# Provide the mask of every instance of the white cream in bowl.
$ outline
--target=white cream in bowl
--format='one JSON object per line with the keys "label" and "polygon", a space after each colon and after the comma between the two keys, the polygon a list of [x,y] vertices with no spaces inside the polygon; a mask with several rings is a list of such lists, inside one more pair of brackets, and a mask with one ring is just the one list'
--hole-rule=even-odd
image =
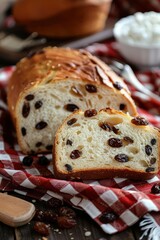
{"label": "white cream in bowl", "polygon": [[116,39],[118,43],[118,48],[121,54],[130,62],[136,65],[154,66],[160,64],[160,13],[152,12],[146,12],[144,13],[138,12],[133,15],[123,18],[115,24],[113,32]]}
{"label": "white cream in bowl", "polygon": [[127,22],[121,30],[121,36],[125,41],[136,44],[141,43],[145,45],[149,45],[151,44],[155,45],[156,44],[160,44],[160,13],[153,12],[149,12],[143,13],[139,12],[130,17],[130,21]]}

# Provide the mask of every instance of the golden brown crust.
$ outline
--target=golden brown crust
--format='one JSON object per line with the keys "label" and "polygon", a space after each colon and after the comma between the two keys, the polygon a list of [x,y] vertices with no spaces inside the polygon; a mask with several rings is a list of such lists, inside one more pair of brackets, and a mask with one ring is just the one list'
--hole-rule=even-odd
{"label": "golden brown crust", "polygon": [[[79,79],[92,82],[92,83],[101,84],[115,92],[115,93],[121,91],[121,94],[127,99],[128,103],[131,107],[130,112],[131,115],[137,115],[136,107],[131,97],[127,87],[124,83],[122,79],[115,74],[109,67],[97,58],[93,56],[89,53],[83,50],[82,51],[60,48],[53,47],[49,47],[36,54],[31,57],[27,57],[23,59],[18,63],[15,71],[10,79],[8,86],[8,101],[9,109],[14,120],[15,118],[15,108],[20,95],[25,93],[28,89],[32,88],[36,88],[36,86],[47,81],[53,82],[57,80],[65,79],[70,78],[75,79]],[[113,85],[115,82],[119,82],[124,88],[120,90],[116,89]]]}
{"label": "golden brown crust", "polygon": [[133,179],[134,180],[146,180],[150,179],[156,175],[158,173],[156,172],[145,172],[147,173],[140,171],[133,171],[129,169],[125,168],[117,169],[112,168],[106,169],[102,169],[100,168],[81,171],[69,173],[65,174],[67,173],[57,171],[56,166],[54,169],[54,173],[55,177],[61,179],[74,180],[78,179],[89,180],[94,179],[92,180],[101,179],[114,178],[116,177]]}

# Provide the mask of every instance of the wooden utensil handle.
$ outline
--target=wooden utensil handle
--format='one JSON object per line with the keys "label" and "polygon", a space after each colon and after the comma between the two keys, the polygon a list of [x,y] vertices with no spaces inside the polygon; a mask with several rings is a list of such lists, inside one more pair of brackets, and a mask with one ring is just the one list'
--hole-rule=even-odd
{"label": "wooden utensil handle", "polygon": [[0,193],[0,221],[8,225],[13,227],[17,227],[25,224],[29,222],[33,217],[35,213],[35,206],[31,203],[16,197],[14,197],[4,193]]}

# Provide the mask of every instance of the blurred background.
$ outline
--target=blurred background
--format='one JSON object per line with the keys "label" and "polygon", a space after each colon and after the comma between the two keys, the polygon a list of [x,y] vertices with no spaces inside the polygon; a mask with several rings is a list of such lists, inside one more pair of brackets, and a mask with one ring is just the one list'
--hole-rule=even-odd
{"label": "blurred background", "polygon": [[[0,62],[2,66],[2,59],[4,64],[8,63],[16,63],[21,58],[27,54],[30,50],[39,48],[47,45],[58,46],[67,46],[77,48],[85,47],[93,43],[103,41],[113,37],[113,28],[115,23],[120,19],[129,15],[131,15],[137,12],[145,12],[149,11],[160,12],[160,0],[95,0],[20,0],[0,0]],[[27,37],[27,41],[22,43],[21,39],[25,41]],[[73,44],[74,40],[77,42]],[[81,39],[82,41],[76,41]]]}
{"label": "blurred background", "polygon": [[[95,5],[96,10],[101,12],[103,11],[106,17],[113,18],[120,18],[125,16],[130,15],[136,12],[144,12],[151,11],[160,12],[160,0],[134,0],[136,1],[128,0],[69,0],[58,0],[60,1],[52,0],[33,0],[35,1],[29,0],[0,0],[0,22],[1,26],[5,25],[5,20],[6,15],[13,15],[13,19],[19,24],[26,26],[33,24],[38,25],[41,21],[46,20],[53,22],[55,21],[54,17],[57,18],[59,17],[59,22],[62,16],[68,12],[68,19],[70,18],[72,19],[71,24],[74,24],[74,15],[76,15],[74,12],[75,10],[78,15],[78,10],[82,12],[83,9],[86,9],[86,12],[81,13],[81,17],[78,22],[84,23],[83,22],[87,11],[87,16],[88,15],[92,15],[92,11],[88,11],[91,6],[93,11]],[[50,28],[51,32],[48,34],[52,34],[52,30]],[[102,20],[106,19],[101,17],[101,21]],[[98,17],[100,14],[96,16]]]}

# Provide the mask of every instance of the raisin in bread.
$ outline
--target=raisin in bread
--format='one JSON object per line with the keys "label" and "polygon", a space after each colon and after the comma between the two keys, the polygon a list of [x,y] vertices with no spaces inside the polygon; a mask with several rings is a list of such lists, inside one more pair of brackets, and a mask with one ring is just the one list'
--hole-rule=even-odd
{"label": "raisin in bread", "polygon": [[119,77],[106,65],[98,59],[94,57],[86,51],[81,51],[62,48],[48,47],[34,54],[30,54],[28,57],[24,58],[18,63],[14,72],[9,81],[8,88],[8,106],[16,128],[19,145],[24,153],[36,153],[40,152],[51,151],[54,137],[57,128],[68,115],[76,109],[80,109],[84,110],[90,108],[94,108],[99,109],[107,107],[111,107],[116,109],[120,109],[133,115],[137,114],[135,105],[126,86],[120,77]]}
{"label": "raisin in bread", "polygon": [[149,126],[147,120],[141,117],[132,117],[119,111],[107,108],[98,112],[94,109],[85,111],[77,110],[67,118],[59,128],[56,134],[53,151],[54,171],[56,177],[64,179],[71,179],[75,178],[86,179],[97,179],[117,177],[136,179],[140,180],[149,179],[157,173],[159,168],[160,150],[160,132],[153,127]]}

